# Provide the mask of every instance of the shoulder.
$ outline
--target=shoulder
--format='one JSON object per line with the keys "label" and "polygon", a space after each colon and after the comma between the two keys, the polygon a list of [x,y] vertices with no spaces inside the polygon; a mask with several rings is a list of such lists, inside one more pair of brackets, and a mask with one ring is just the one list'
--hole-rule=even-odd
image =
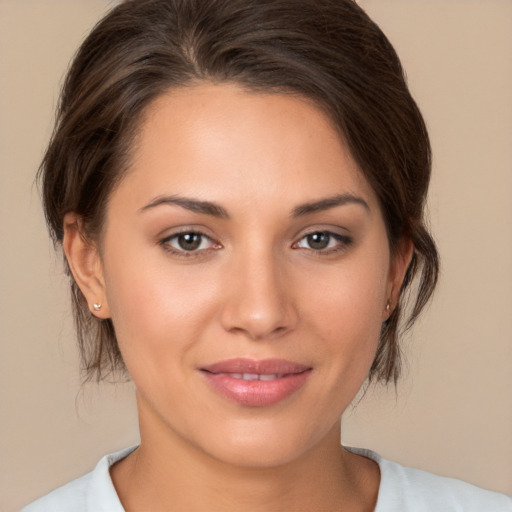
{"label": "shoulder", "polygon": [[56,489],[23,508],[20,512],[124,512],[112,482],[109,471],[110,466],[128,455],[134,447],[105,456],[101,459],[93,471]]}
{"label": "shoulder", "polygon": [[92,472],[80,478],[76,479],[44,496],[23,508],[21,512],[74,512],[84,512],[87,510],[85,501],[86,491],[90,484]]}
{"label": "shoulder", "polygon": [[482,489],[457,479],[442,477],[418,469],[408,468],[384,459],[373,452],[366,450],[353,450],[357,453],[376,461],[379,465],[381,473],[381,481],[377,506],[375,512],[399,512],[403,511],[430,512],[512,512],[512,499],[502,494]]}

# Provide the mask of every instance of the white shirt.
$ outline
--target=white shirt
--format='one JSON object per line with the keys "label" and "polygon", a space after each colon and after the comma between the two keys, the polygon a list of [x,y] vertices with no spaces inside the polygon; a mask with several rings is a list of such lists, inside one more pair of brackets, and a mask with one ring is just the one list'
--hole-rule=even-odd
{"label": "white shirt", "polygon": [[[372,451],[349,448],[354,452],[375,461],[379,465],[381,476],[377,504],[374,512],[512,512],[512,499],[502,494],[484,490],[456,479],[441,477],[416,469],[407,468],[384,459]],[[127,456],[135,447],[102,457],[93,471],[57,489],[22,509],[22,512],[125,512],[121,504],[110,477],[109,468],[116,462]]]}

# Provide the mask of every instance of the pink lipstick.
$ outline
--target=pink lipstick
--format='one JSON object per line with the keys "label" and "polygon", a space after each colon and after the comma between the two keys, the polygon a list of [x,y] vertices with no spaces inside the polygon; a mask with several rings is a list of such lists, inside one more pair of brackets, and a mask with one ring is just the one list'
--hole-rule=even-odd
{"label": "pink lipstick", "polygon": [[283,400],[295,392],[304,384],[311,373],[312,368],[295,362],[278,359],[255,360],[239,358],[219,362],[199,369],[213,389],[225,397],[245,406],[254,407],[261,407],[275,404]]}

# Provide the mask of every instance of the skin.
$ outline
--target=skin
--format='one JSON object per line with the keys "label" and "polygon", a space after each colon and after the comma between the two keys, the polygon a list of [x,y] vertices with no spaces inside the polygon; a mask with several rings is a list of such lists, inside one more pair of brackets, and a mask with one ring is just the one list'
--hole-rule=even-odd
{"label": "skin", "polygon": [[[113,320],[124,361],[136,386],[141,436],[141,448],[112,468],[111,475],[125,510],[267,510],[373,511],[380,478],[377,464],[340,448],[340,417],[364,382],[375,355],[382,322],[388,317],[387,303],[395,304],[412,249],[405,241],[391,258],[384,222],[377,199],[328,117],[308,101],[287,95],[250,93],[235,85],[203,84],[173,91],[157,99],[146,113],[128,172],[110,197],[100,246],[88,242],[79,234],[80,220],[73,212],[66,216],[64,250],[76,279],[96,316]],[[282,358],[313,368],[305,384],[288,398],[268,407],[248,407],[221,396],[206,382],[198,368],[236,356],[254,359]],[[223,209],[224,216],[189,210],[190,204],[158,203],[164,195],[212,203]],[[297,214],[300,206],[339,196],[355,198],[347,202]],[[184,251],[176,232],[203,232],[198,249]],[[310,233],[324,233],[325,248],[312,247]],[[99,313],[93,310],[93,303],[103,304]]]}

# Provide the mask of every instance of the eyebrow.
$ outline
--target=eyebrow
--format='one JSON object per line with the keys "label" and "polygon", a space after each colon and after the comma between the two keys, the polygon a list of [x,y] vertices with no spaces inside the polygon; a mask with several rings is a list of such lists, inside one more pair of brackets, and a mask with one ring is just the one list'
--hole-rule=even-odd
{"label": "eyebrow", "polygon": [[292,217],[300,217],[318,212],[323,211],[339,206],[343,206],[349,204],[358,204],[364,207],[369,212],[371,211],[369,205],[363,198],[350,194],[340,194],[300,205],[293,209],[292,213]]}
{"label": "eyebrow", "polygon": [[161,205],[176,205],[193,212],[209,215],[214,217],[227,219],[230,216],[224,208],[212,202],[177,196],[158,196],[145,206],[138,211],[142,212],[154,208]]}
{"label": "eyebrow", "polygon": [[[149,203],[141,208],[138,212],[143,212],[162,205],[174,205],[179,206],[193,212],[208,215],[219,218],[229,219],[229,215],[226,209],[216,203],[178,196],[158,196]],[[369,212],[370,208],[367,202],[360,197],[349,194],[339,194],[333,196],[321,199],[316,201],[305,203],[294,208],[291,213],[291,216],[297,218],[336,207],[351,204],[358,204],[362,206]]]}

